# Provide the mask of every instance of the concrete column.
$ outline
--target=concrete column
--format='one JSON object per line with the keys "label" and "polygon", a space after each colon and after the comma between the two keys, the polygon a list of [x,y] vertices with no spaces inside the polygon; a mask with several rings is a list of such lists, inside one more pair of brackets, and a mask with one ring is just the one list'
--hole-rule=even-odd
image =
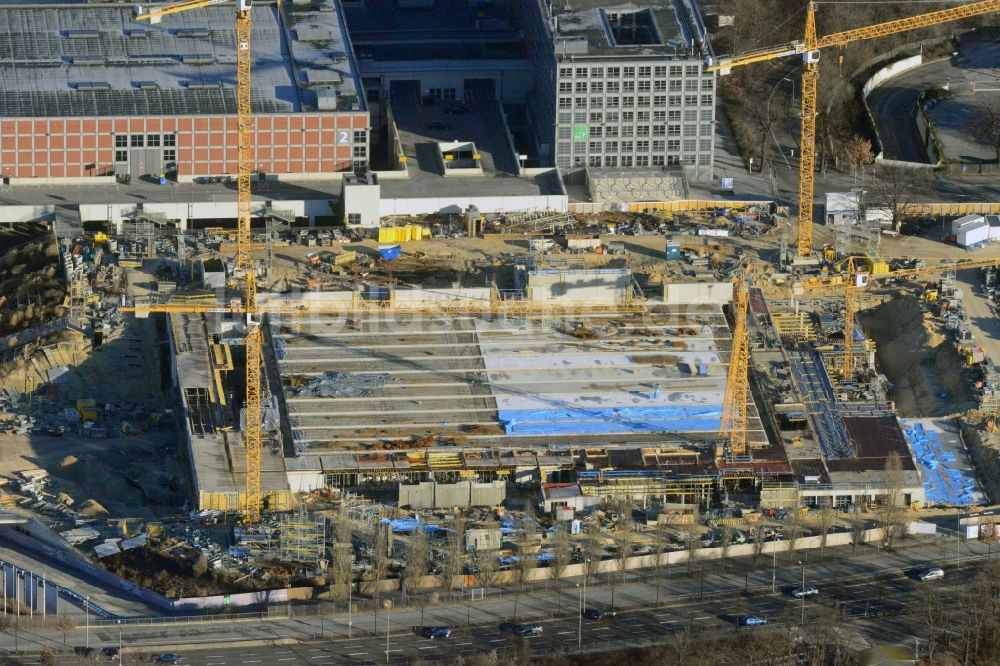
{"label": "concrete column", "polygon": [[316,218],[313,214],[308,217],[308,228],[313,230],[316,226]]}

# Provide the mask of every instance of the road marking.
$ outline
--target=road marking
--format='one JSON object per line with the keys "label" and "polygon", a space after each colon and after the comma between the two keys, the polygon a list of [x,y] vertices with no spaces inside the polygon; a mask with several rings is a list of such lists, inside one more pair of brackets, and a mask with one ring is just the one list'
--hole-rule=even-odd
{"label": "road marking", "polygon": [[613,629],[610,627],[599,627],[592,629],[595,631],[609,631]]}
{"label": "road marking", "polygon": [[437,649],[437,646],[431,645],[429,646],[423,646],[419,647],[420,650]]}
{"label": "road marking", "polygon": [[283,658],[280,658],[276,661],[291,661],[297,659],[294,657],[287,657]]}
{"label": "road marking", "polygon": [[675,620],[663,620],[659,621],[659,624],[675,624],[679,623]]}
{"label": "road marking", "polygon": [[705,620],[710,619],[710,616],[701,616],[697,617],[695,617],[692,619],[698,621],[701,620]]}
{"label": "road marking", "polygon": [[260,663],[259,660],[245,660],[244,663]]}
{"label": "road marking", "polygon": [[489,641],[492,643],[502,642],[506,639],[500,638],[498,639],[493,639]]}
{"label": "road marking", "polygon": [[578,632],[574,631],[570,630],[570,631],[557,632],[558,635],[574,634]]}
{"label": "road marking", "polygon": [[661,614],[654,614],[654,616],[659,618],[662,617],[668,617],[671,615],[668,613],[665,613]]}
{"label": "road marking", "polygon": [[461,646],[465,646],[472,645],[472,642],[464,642],[462,643],[457,643],[457,645]]}
{"label": "road marking", "polygon": [[350,653],[346,656],[353,656],[366,655],[369,653],[365,652],[357,652],[355,653]]}
{"label": "road marking", "polygon": [[225,662],[209,662],[205,665],[208,666],[218,666],[222,664],[225,664]]}

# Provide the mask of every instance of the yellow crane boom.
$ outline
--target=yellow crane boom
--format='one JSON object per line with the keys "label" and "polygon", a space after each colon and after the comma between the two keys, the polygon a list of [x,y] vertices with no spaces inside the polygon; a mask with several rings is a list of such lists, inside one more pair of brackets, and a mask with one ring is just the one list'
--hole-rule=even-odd
{"label": "yellow crane boom", "polygon": [[730,360],[723,406],[720,431],[728,434],[730,456],[746,455],[747,447],[747,403],[749,396],[748,368],[749,364],[749,344],[747,326],[747,317],[749,296],[745,277],[741,273],[734,286],[734,327]]}
{"label": "yellow crane boom", "polygon": [[815,2],[810,0],[806,16],[804,39],[787,45],[759,50],[733,57],[724,57],[707,67],[706,71],[719,71],[721,75],[728,74],[733,68],[801,53],[804,61],[801,90],[800,158],[799,176],[797,256],[806,258],[812,254],[812,232],[813,214],[818,66],[821,49],[835,46],[842,47],[855,41],[871,39],[1000,11],[1000,0],[986,0],[831,34],[823,37],[817,37],[815,18]]}
{"label": "yellow crane boom", "polygon": [[[240,311],[246,315],[246,390],[244,436],[246,459],[244,517],[247,522],[259,523],[262,501],[260,470],[261,436],[260,418],[261,382],[260,372],[262,336],[257,308],[257,297],[255,264],[252,256],[251,219],[254,123],[251,106],[251,16],[252,0],[238,0],[235,25],[237,56],[237,211],[236,270],[244,280],[244,301]],[[157,23],[165,16],[223,3],[228,0],[187,0],[151,10],[136,8],[136,19]],[[186,311],[200,311],[195,307]]]}

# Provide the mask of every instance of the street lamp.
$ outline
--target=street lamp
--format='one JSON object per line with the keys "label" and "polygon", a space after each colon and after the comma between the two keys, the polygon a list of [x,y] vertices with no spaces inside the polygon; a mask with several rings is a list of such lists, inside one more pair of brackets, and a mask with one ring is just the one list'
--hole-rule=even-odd
{"label": "street lamp", "polygon": [[85,600],[85,606],[86,628],[86,641],[85,646],[89,649],[89,596],[87,596]]}
{"label": "street lamp", "polygon": [[578,625],[578,648],[582,648],[582,623],[584,607],[583,604],[583,593],[582,595],[583,587],[579,584],[577,586],[580,590],[579,602]]}
{"label": "street lamp", "polygon": [[801,567],[801,585],[800,589],[801,603],[800,624],[804,624],[805,601],[806,597],[805,584],[805,562],[800,560],[798,563]]}

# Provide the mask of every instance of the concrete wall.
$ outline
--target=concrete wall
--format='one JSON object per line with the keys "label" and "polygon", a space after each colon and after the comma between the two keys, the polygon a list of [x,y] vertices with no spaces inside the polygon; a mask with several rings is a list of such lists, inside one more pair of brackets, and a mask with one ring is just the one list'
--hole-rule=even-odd
{"label": "concrete wall", "polygon": [[473,196],[381,199],[379,206],[379,214],[383,217],[391,215],[414,215],[438,213],[449,213],[460,214],[471,206],[475,206],[483,213],[502,213],[514,211],[544,211],[567,212],[568,197],[564,195],[527,195],[523,196]]}
{"label": "concrete wall", "polygon": [[722,283],[669,283],[664,286],[664,302],[669,305],[680,304],[708,304],[725,305],[733,301],[733,283],[724,282]]}
{"label": "concrete wall", "polygon": [[506,483],[502,481],[483,483],[464,481],[452,484],[446,484],[429,481],[416,484],[399,484],[399,506],[411,506],[414,509],[482,506],[487,507],[495,506],[502,503],[506,496]]}
{"label": "concrete wall", "polygon": [[584,303],[596,305],[610,305],[623,303],[631,288],[632,277],[630,272],[617,270],[596,270],[590,271],[583,270],[579,271],[536,272],[529,274],[528,281],[529,300],[537,302],[543,301],[558,303]]}

